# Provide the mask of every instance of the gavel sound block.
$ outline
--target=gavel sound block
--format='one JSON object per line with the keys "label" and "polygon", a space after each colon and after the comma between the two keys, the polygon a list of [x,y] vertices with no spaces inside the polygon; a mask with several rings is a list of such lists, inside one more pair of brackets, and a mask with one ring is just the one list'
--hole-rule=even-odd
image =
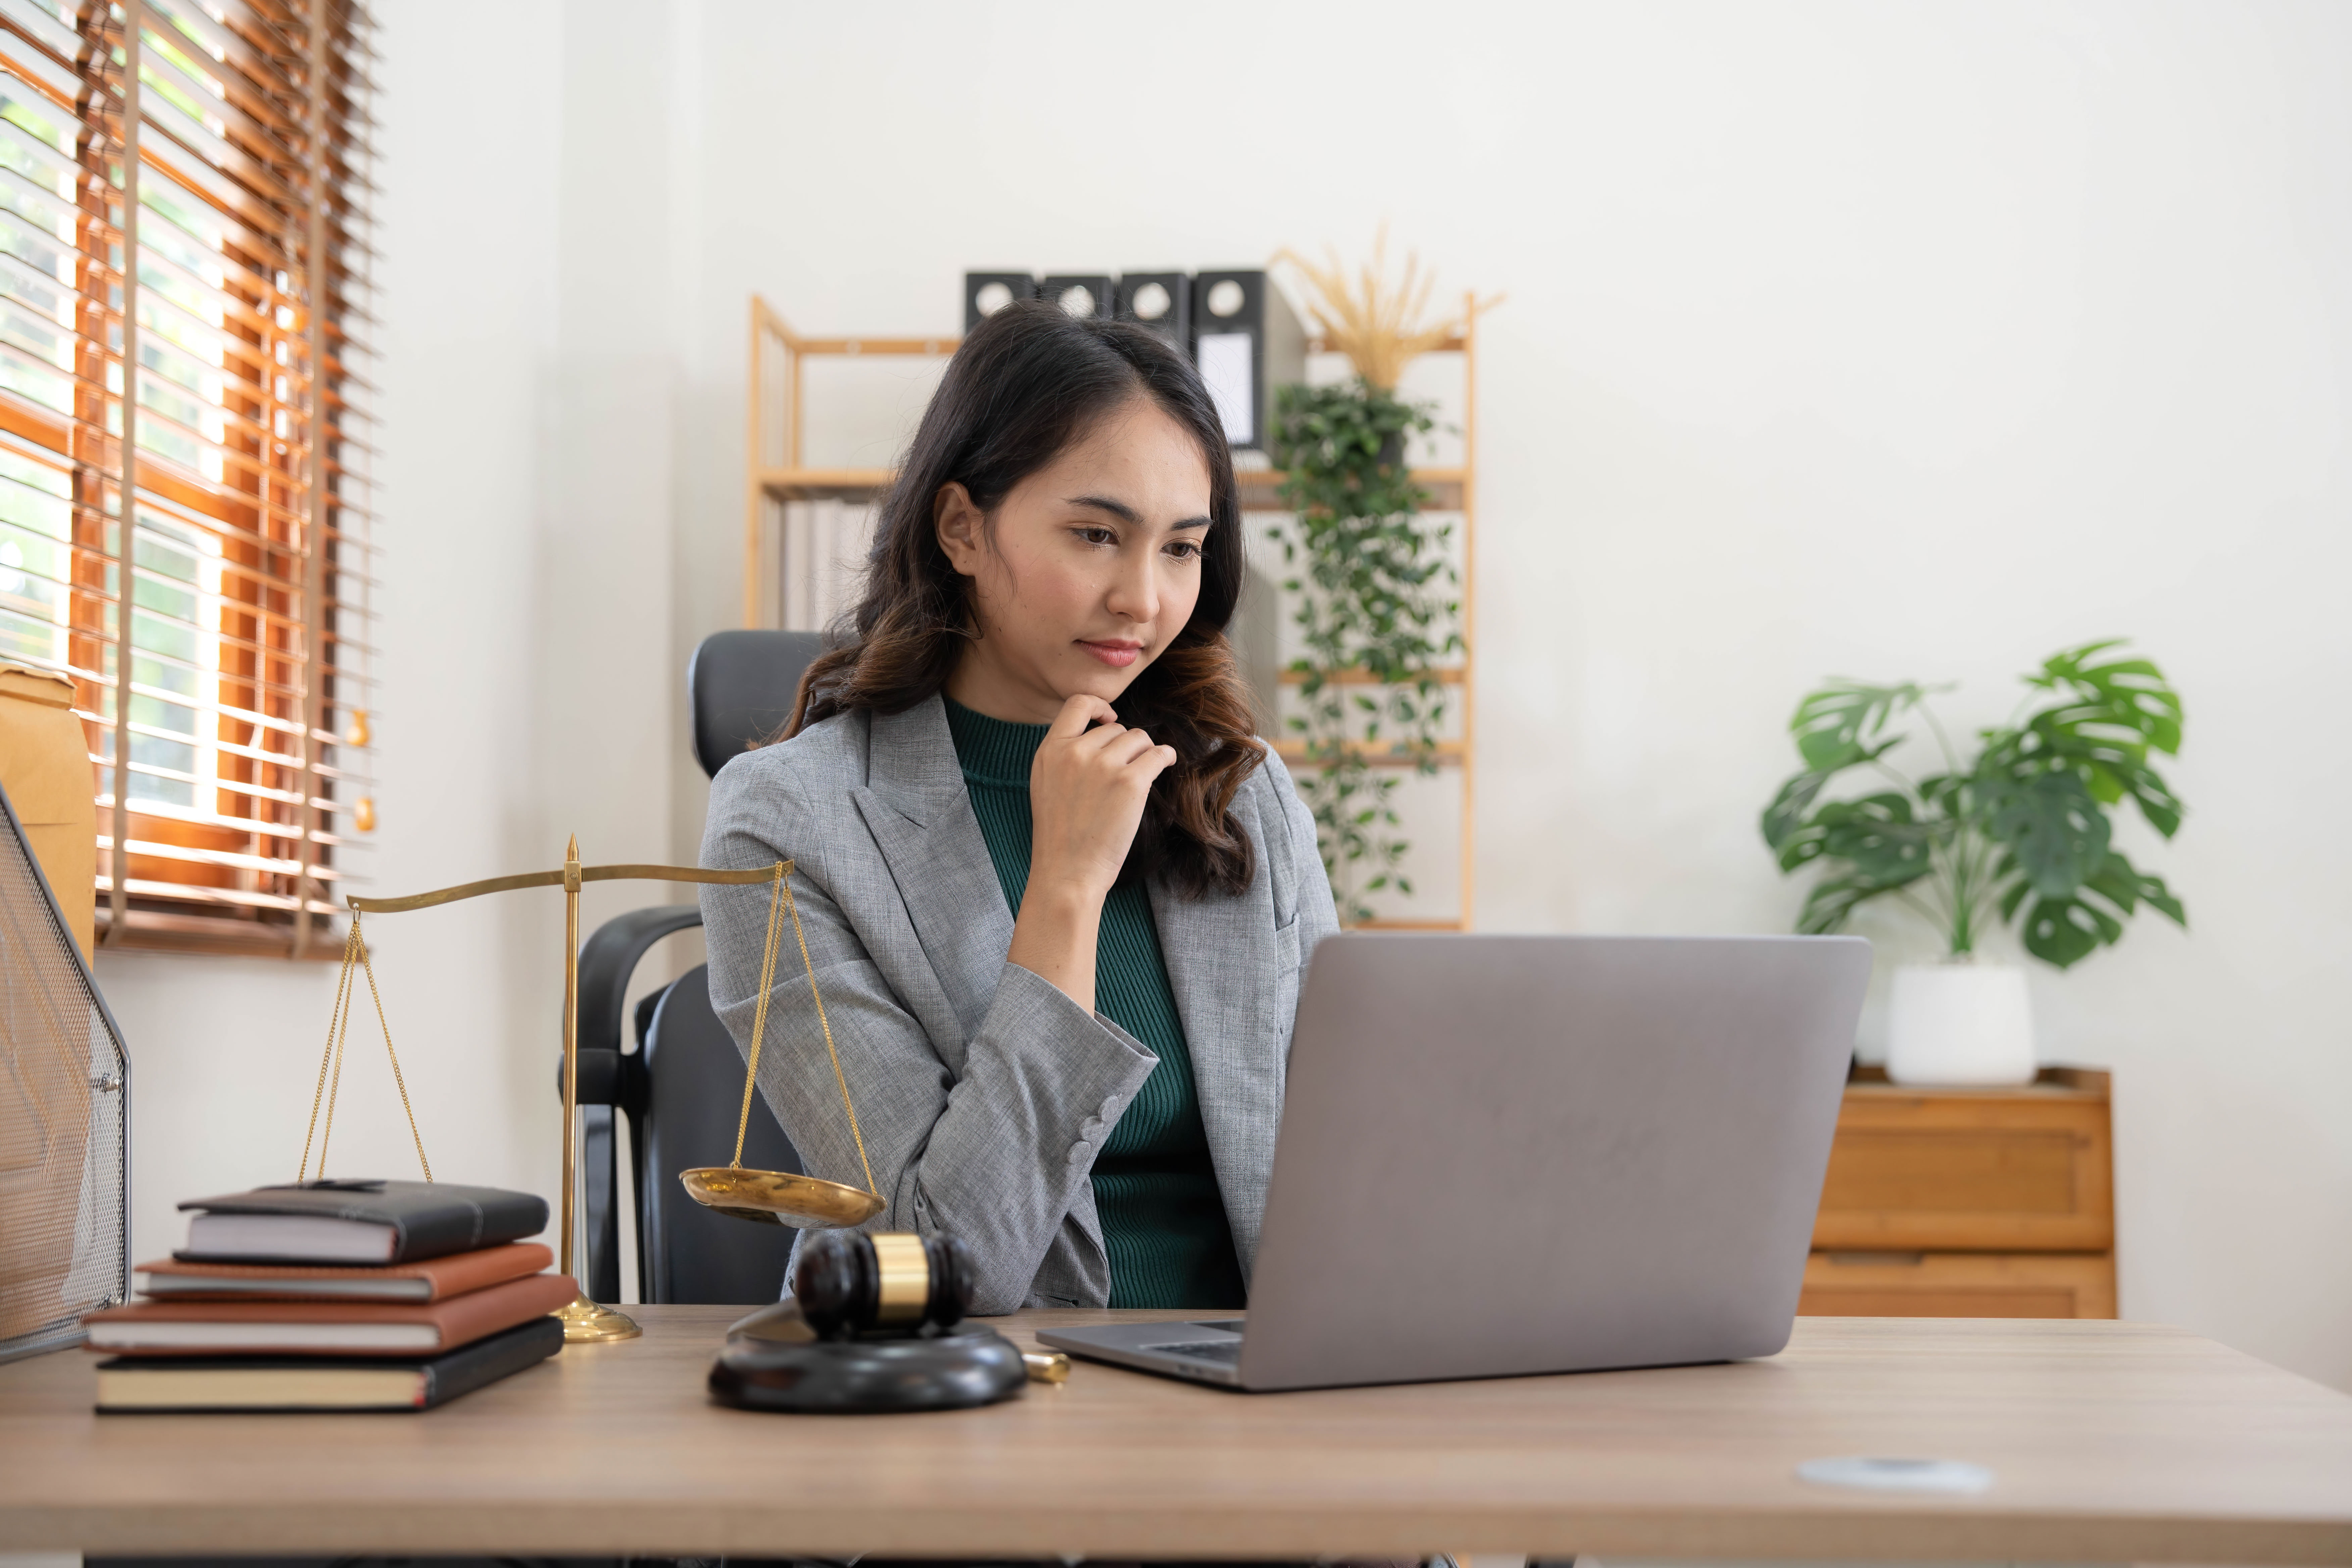
{"label": "gavel sound block", "polygon": [[1030,1369],[1014,1345],[990,1328],[964,1323],[973,1286],[969,1249],[954,1237],[834,1230],[810,1234],[803,1240],[790,1298],[736,1323],[709,1377],[709,1391],[720,1402],[748,1409],[814,1414],[859,1414],[968,1408],[1015,1397],[1032,1375],[1055,1382],[1051,1368]]}

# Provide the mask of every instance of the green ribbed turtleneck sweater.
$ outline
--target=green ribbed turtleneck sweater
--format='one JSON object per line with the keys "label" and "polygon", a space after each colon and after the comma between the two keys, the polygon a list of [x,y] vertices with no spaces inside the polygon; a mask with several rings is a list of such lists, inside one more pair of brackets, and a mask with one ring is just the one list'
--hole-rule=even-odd
{"label": "green ribbed turtleneck sweater", "polygon": [[[1159,1062],[1104,1142],[1092,1170],[1092,1184],[1112,1278],[1109,1305],[1115,1308],[1237,1309],[1245,1305],[1245,1292],[1208,1150],[1189,1052],[1144,887],[1132,885],[1115,888],[1107,899],[1098,927],[1096,973],[1097,1008],[1157,1055]],[[973,809],[1009,906],[1017,917],[1031,867],[1032,821],[1028,784],[1032,762],[1049,728],[989,718],[947,700],[946,713]]]}

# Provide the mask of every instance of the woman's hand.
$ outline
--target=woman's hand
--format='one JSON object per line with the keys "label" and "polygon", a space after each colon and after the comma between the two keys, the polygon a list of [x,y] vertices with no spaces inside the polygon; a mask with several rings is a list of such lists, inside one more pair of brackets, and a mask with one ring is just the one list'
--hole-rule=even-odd
{"label": "woman's hand", "polygon": [[1030,783],[1033,840],[1029,889],[1032,895],[1051,887],[1066,887],[1098,904],[1107,897],[1131,847],[1153,780],[1178,759],[1174,748],[1154,743],[1145,731],[1118,725],[1111,705],[1098,697],[1079,694],[1067,700],[1034,757]]}
{"label": "woman's hand", "polygon": [[1173,747],[1154,743],[1146,732],[1118,725],[1111,705],[1097,697],[1078,694],[1068,699],[1035,754],[1029,785],[1033,827],[1031,868],[1008,958],[1047,980],[1091,1012],[1094,1006],[1094,958],[1102,906],[1131,847],[1152,782],[1178,759]]}

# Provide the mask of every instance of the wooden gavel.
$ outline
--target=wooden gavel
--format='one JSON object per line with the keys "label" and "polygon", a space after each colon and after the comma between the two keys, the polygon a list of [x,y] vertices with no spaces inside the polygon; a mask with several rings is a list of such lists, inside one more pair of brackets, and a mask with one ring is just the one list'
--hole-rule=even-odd
{"label": "wooden gavel", "polygon": [[[831,1229],[804,1233],[786,1300],[730,1327],[728,1349],[712,1373],[712,1388],[723,1399],[754,1408],[823,1411],[957,1407],[987,1399],[939,1399],[917,1384],[938,1384],[942,1374],[961,1392],[989,1385],[994,1358],[1016,1359],[1027,1381],[1060,1384],[1071,1375],[1070,1358],[1057,1352],[1018,1352],[995,1331],[978,1326],[955,1331],[970,1309],[975,1284],[975,1264],[967,1245],[951,1237]],[[950,1373],[924,1363],[945,1358]],[[1001,1384],[988,1399],[1006,1395]]]}
{"label": "wooden gavel", "polygon": [[927,1328],[949,1329],[963,1319],[972,1300],[975,1265],[968,1247],[954,1237],[830,1229],[804,1235],[791,1287],[805,1321],[822,1338],[845,1340],[866,1332],[915,1334]]}

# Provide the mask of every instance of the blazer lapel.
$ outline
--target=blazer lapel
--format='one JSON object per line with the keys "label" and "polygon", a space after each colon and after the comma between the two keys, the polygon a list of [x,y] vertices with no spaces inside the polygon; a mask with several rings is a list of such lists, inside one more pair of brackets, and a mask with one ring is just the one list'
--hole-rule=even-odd
{"label": "blazer lapel", "polygon": [[868,784],[851,794],[890,870],[915,933],[961,1027],[952,1042],[940,1041],[950,1069],[961,1076],[963,1046],[981,1025],[996,991],[1013,935],[1013,921],[970,801],[940,699],[936,696],[900,714],[875,717],[870,725]]}
{"label": "blazer lapel", "polygon": [[1243,896],[1185,900],[1155,881],[1149,889],[1161,949],[1192,1058],[1205,1132],[1244,1279],[1252,1268],[1280,1117],[1285,1079],[1285,1020],[1276,1016],[1279,977],[1267,872],[1262,864],[1254,885]]}

